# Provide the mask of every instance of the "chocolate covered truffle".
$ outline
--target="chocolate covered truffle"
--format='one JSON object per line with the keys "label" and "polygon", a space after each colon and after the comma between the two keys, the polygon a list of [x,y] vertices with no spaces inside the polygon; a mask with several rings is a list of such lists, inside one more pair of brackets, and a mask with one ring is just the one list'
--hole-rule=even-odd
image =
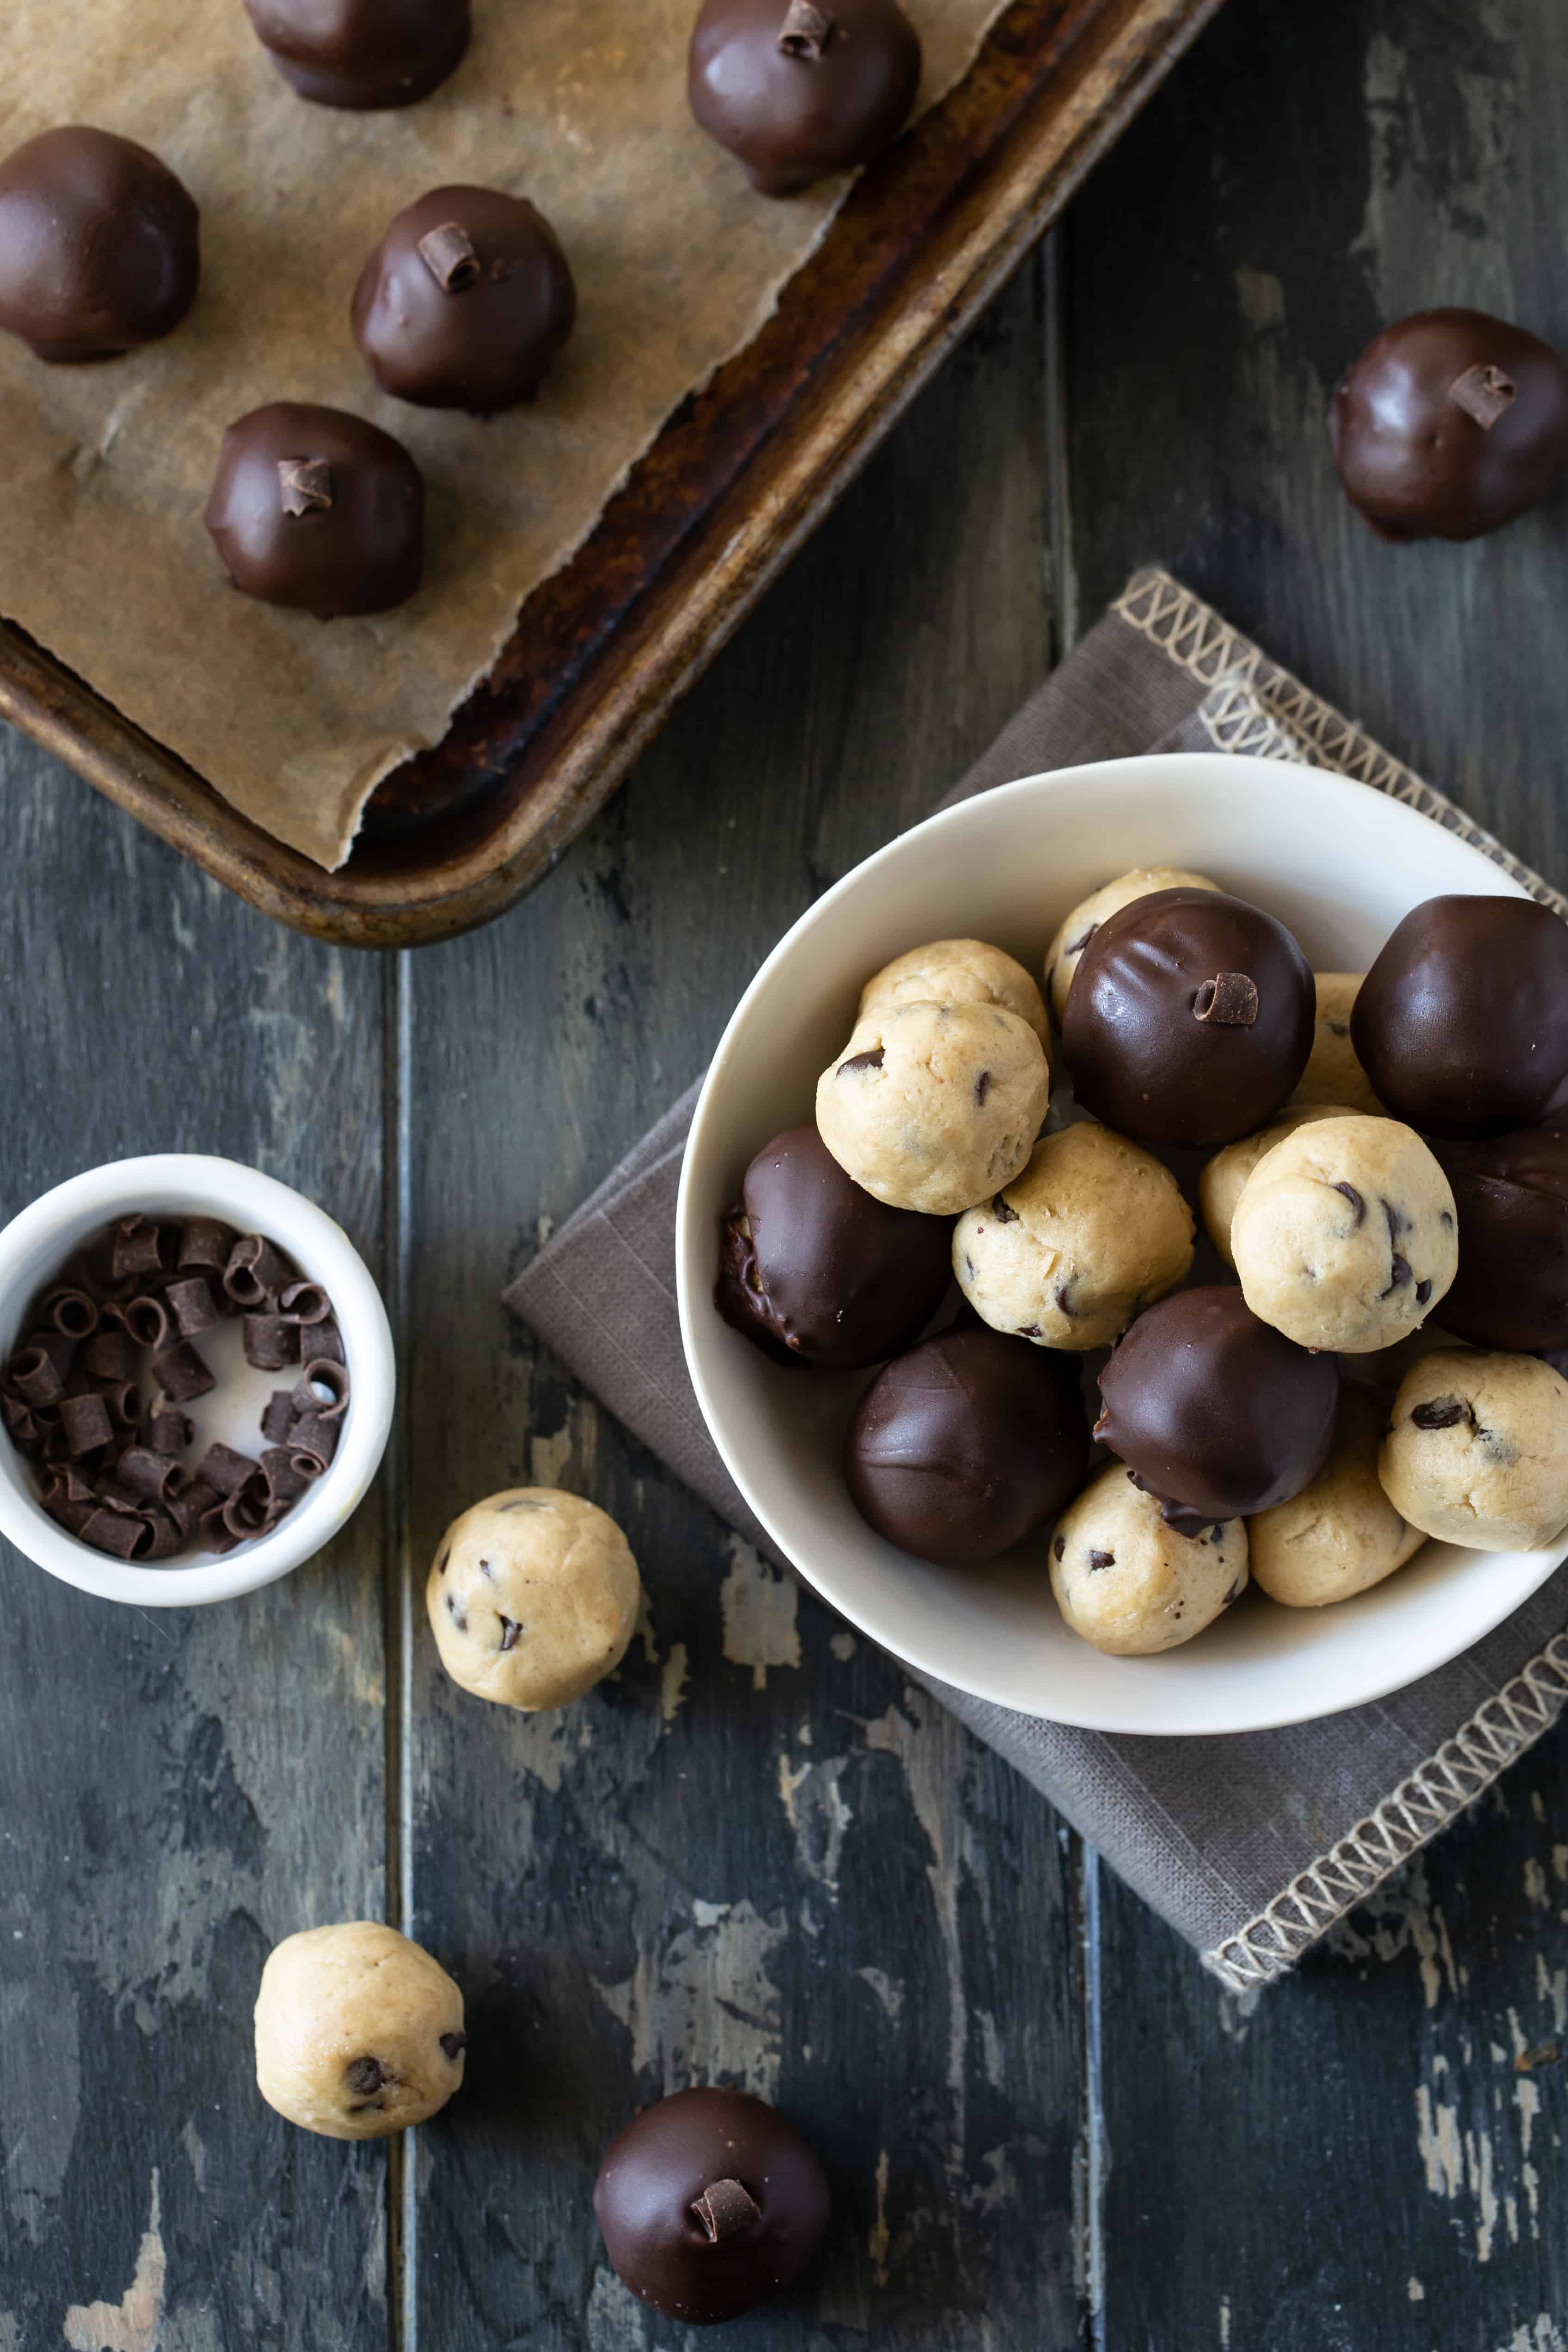
{"label": "chocolate covered truffle", "polygon": [[1525,1352],[1568,1350],[1568,1132],[1540,1127],[1472,1143],[1437,1142],[1432,1147],[1453,1191],[1458,1230],[1458,1274],[1442,1306],[1440,1320],[1446,1328],[1484,1349]]}
{"label": "chocolate covered truffle", "polygon": [[306,611],[321,619],[385,611],[408,600],[419,588],[423,567],[424,486],[415,461],[396,439],[354,415],[320,405],[278,403],[251,412],[226,429],[204,520],[235,587],[263,602]]}
{"label": "chocolate covered truffle", "polygon": [[1118,1345],[1099,1378],[1103,1411],[1093,1433],[1166,1507],[1167,1518],[1184,1531],[1261,1511],[1291,1499],[1322,1470],[1333,1440],[1339,1381],[1335,1358],[1301,1348],[1252,1313],[1238,1287],[1206,1286],[1177,1292],[1145,1312]]}
{"label": "chocolate covered truffle", "polygon": [[1365,349],[1335,392],[1328,418],[1342,487],[1375,531],[1393,541],[1435,536],[1460,541],[1492,532],[1548,496],[1568,462],[1568,366],[1552,348],[1517,326],[1471,310],[1450,308],[1418,313],[1388,328]]}
{"label": "chocolate covered truffle", "polygon": [[740,1200],[722,1219],[716,1303],[727,1321],[770,1351],[821,1367],[850,1370],[875,1363],[912,1343],[947,1292],[952,1221],[891,1207],[856,1185],[828,1151],[813,1125],[781,1133],[756,1156],[745,1173]]}
{"label": "chocolate covered truffle", "polygon": [[702,2326],[733,2319],[790,2285],[816,2252],[830,2218],[828,2184],[816,2157],[788,2120],[761,2100],[735,2090],[698,2088],[678,2092],[643,2111],[617,2137],[605,2154],[594,2190],[594,2210],[613,2270],[632,2293],[656,2310],[677,2320]]}
{"label": "chocolate covered truffle", "polygon": [[415,404],[488,415],[532,400],[548,368],[572,330],[576,307],[575,288],[566,257],[549,224],[526,199],[484,187],[452,185],[432,190],[398,215],[361,273],[352,301],[352,323],[361,352],[384,391]]}
{"label": "chocolate covered truffle", "polygon": [[1027,1537],[1061,1508],[1082,1484],[1087,1462],[1087,1428],[1076,1361],[988,1328],[964,1326],[927,1339],[891,1362],[862,1396],[850,1426],[845,1451],[845,1474],[852,1499],[865,1520],[889,1541],[918,1558],[951,1566],[971,1566],[993,1559]]}
{"label": "chocolate covered truffle", "polygon": [[244,0],[252,26],[277,68],[300,96],[314,103],[354,110],[378,110],[409,106],[426,97],[450,75],[465,53],[470,31],[468,0]]}
{"label": "chocolate covered truffle", "polygon": [[0,327],[26,341],[39,358],[57,363],[110,359],[170,333],[183,320],[195,296],[199,275],[198,209],[191,195],[157,156],[134,142],[99,129],[74,125],[48,131],[15,150],[0,165]]}
{"label": "chocolate covered truffle", "polygon": [[768,196],[789,197],[825,175],[870,163],[892,144],[908,116],[921,81],[922,56],[919,37],[896,0],[706,0],[693,32],[688,61],[688,92],[692,111],[700,127],[741,162],[754,188]]}
{"label": "chocolate covered truffle", "polygon": [[1417,906],[1393,931],[1363,982],[1351,1017],[1354,1047],[1376,1095],[1393,1115],[1427,1134],[1458,1140],[1495,1135],[1546,1118],[1568,1100],[1568,924],[1535,900],[1484,895],[1437,897]]}
{"label": "chocolate covered truffle", "polygon": [[1247,902],[1216,890],[1179,887],[1138,898],[1105,918],[1084,948],[1068,996],[1062,1023],[1065,1055],[1078,1100],[1115,1131],[1141,1141],[1218,1148],[1263,1126],[1289,1097],[1306,1066],[1315,1030],[1313,975],[1298,944],[1281,923]]}

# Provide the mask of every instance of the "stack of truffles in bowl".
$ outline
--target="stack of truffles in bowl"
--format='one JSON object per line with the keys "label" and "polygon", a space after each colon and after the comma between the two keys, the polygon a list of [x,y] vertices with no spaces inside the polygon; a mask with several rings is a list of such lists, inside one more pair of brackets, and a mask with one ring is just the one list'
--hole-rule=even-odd
{"label": "stack of truffles in bowl", "polygon": [[1428,898],[1397,925],[1367,973],[1314,972],[1286,926],[1197,872],[1141,868],[1106,884],[1068,915],[1047,952],[1042,988],[1012,955],[969,938],[917,946],[867,979],[852,1034],[818,1080],[815,1123],[779,1134],[757,1153],[721,1225],[716,1304],[727,1321],[804,1379],[879,1367],[852,1414],[841,1468],[855,1509],[883,1538],[915,1558],[962,1571],[1049,1535],[1050,1581],[1066,1625],[1097,1649],[1128,1656],[1165,1652],[1202,1633],[1254,1583],[1274,1602],[1308,1609],[1347,1601],[1401,1570],[1429,1537],[1489,1553],[1545,1547],[1568,1523],[1568,1384],[1548,1357],[1568,1347],[1568,1136],[1550,1123],[1568,1104],[1568,927],[1533,900],[1480,895]]}

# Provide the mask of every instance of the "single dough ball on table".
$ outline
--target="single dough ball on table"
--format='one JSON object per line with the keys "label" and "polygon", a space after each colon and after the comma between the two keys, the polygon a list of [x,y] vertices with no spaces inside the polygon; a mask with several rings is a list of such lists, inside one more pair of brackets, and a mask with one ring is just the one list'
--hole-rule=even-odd
{"label": "single dough ball on table", "polygon": [[1307,1066],[1313,1033],[1314,1003],[1311,969],[1291,933],[1266,911],[1223,893],[1182,887],[1137,898],[1102,923],[1084,950],[1067,1003],[1062,1029],[1064,1054],[1079,1103],[1120,1133],[1147,1143],[1216,1148],[1255,1131],[1285,1105]]}
{"label": "single dough ball on table", "polygon": [[386,2136],[425,2120],[443,2106],[464,2080],[465,2042],[463,1993],[443,1968],[423,1948],[380,1922],[358,1921],[298,1932],[275,1947],[264,1968],[255,2010],[256,2078],[264,2099],[289,2121],[322,2136],[350,2140]]}
{"label": "single dough ball on table", "polygon": [[1101,887],[1071,909],[1054,935],[1045,959],[1044,976],[1051,1008],[1060,1026],[1071,982],[1085,947],[1102,923],[1111,915],[1141,898],[1178,887],[1216,892],[1219,886],[1206,877],[1186,869],[1157,867],[1134,869]]}
{"label": "single dough ball on table", "polygon": [[1198,1177],[1197,1189],[1199,1212],[1208,1238],[1225,1264],[1234,1269],[1230,1235],[1235,1208],[1248,1180],[1265,1155],[1301,1127],[1318,1120],[1353,1115],[1348,1105],[1312,1105],[1287,1110],[1267,1127],[1224,1148],[1207,1161]]}
{"label": "single dough ball on table", "polygon": [[581,1696],[620,1664],[641,1611],[641,1590],[637,1566],[620,1528],[606,1513],[580,1496],[549,1487],[502,1491],[469,1509],[451,1524],[438,1549],[427,1584],[427,1611],[443,1664],[458,1685],[479,1696],[525,1712],[558,1707]]}
{"label": "single dough ball on table", "polygon": [[1039,1345],[1081,1352],[1114,1341],[1143,1307],[1177,1286],[1191,1267],[1194,1242],[1193,1219],[1173,1174],[1155,1157],[1097,1124],[1074,1124],[1040,1140],[1022,1174],[988,1202],[966,1213],[955,1229],[951,1259],[958,1284],[985,1323]]}
{"label": "single dough ball on table", "polygon": [[1093,1433],[1161,1500],[1170,1523],[1185,1529],[1250,1515],[1290,1498],[1319,1473],[1332,1443],[1339,1380],[1336,1360],[1303,1349],[1250,1312],[1239,1288],[1218,1285],[1178,1291],[1145,1312],[1118,1344],[1099,1377],[1103,1410]]}
{"label": "single dough ball on table", "polygon": [[1378,1457],[1388,1418],[1385,1399],[1369,1390],[1348,1384],[1342,1388],[1332,1453],[1318,1476],[1291,1499],[1247,1521],[1251,1572],[1256,1582],[1275,1601],[1292,1607],[1314,1608],[1344,1601],[1385,1580],[1412,1557],[1426,1539],[1422,1531],[1407,1524],[1387,1496],[1378,1477]]}
{"label": "single dough ball on table", "polygon": [[315,104],[353,110],[378,110],[406,107],[425,98],[451,74],[465,55],[470,32],[468,0],[244,0],[254,30],[279,73],[301,97]]}
{"label": "single dough ball on table", "polygon": [[861,994],[857,1024],[895,1005],[916,1002],[998,1005],[1025,1021],[1047,1047],[1049,1030],[1044,1000],[1030,973],[1005,951],[977,940],[942,940],[910,950],[891,961],[868,981]]}
{"label": "single dough ball on table", "polygon": [[1434,1155],[1412,1129],[1393,1119],[1353,1115],[1302,1126],[1264,1155],[1242,1190],[1230,1226],[1231,1250],[1244,1297],[1254,1312],[1303,1347],[1360,1354],[1390,1346],[1418,1326],[1448,1291],[1458,1265],[1458,1232],[1452,1191]]}
{"label": "single dough ball on table", "polygon": [[1329,1106],[1375,1116],[1385,1111],[1357,1058],[1352,1036],[1352,1013],[1364,975],[1357,973],[1314,973],[1315,1026],[1310,1058],[1292,1099],[1293,1105]]}
{"label": "single dough ball on table", "polygon": [[424,482],[413,457],[392,436],[355,415],[311,404],[275,403],[249,412],[226,429],[204,519],[232,582],[242,593],[267,604],[309,612],[319,621],[390,610],[415,594],[423,577]]}
{"label": "single dough ball on table", "polygon": [[1069,1628],[1099,1650],[1119,1655],[1154,1654],[1179,1645],[1205,1630],[1239,1597],[1248,1582],[1248,1536],[1242,1520],[1231,1519],[1187,1535],[1167,1524],[1157,1498],[1136,1484],[1124,1465],[1114,1462],[1102,1470],[1061,1517],[1051,1545],[1051,1580],[1053,1592]]}
{"label": "single dough ball on table", "polygon": [[1540,1123],[1568,1103],[1568,926],[1550,908],[1530,899],[1499,895],[1449,895],[1422,902],[1397,926],[1375,961],[1355,1000],[1352,1026],[1355,1050],[1380,1099],[1390,1112],[1428,1135],[1458,1140],[1479,1139]]}
{"label": "single dough ball on table", "polygon": [[1043,1046],[1030,1024],[998,1006],[919,1002],[893,1007],[858,1024],[844,1049],[821,1076],[816,1095],[817,1127],[829,1150],[856,1183],[891,1205],[937,1215],[956,1214],[1008,1184],[1025,1166],[1049,1108],[1050,1075]]}
{"label": "single dough ball on table", "polygon": [[1379,1477],[1390,1499],[1406,1520],[1438,1539],[1481,1550],[1531,1549],[1545,1546],[1568,1524],[1568,1382],[1546,1364],[1528,1356],[1456,1350],[1427,1355],[1406,1375],[1399,1389],[1379,1460]]}
{"label": "single dough ball on table", "polygon": [[199,218],[197,205],[176,176],[148,149],[110,131],[79,125],[51,129],[26,142],[0,163],[0,328],[23,339],[39,359],[62,364],[103,361],[165,336],[180,324],[194,299],[199,279]]}
{"label": "single dough ball on table", "polygon": [[688,101],[697,126],[738,159],[758,193],[779,199],[797,194],[822,176],[873,162],[896,139],[916,98],[922,69],[921,39],[896,0],[705,0],[688,47]]}

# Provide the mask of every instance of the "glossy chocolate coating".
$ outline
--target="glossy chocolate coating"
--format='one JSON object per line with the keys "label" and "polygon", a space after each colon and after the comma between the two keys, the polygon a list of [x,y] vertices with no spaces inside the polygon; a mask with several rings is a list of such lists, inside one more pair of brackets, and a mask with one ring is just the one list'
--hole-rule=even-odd
{"label": "glossy chocolate coating", "polygon": [[248,413],[226,430],[204,519],[235,585],[262,602],[303,610],[321,619],[385,611],[406,601],[419,588],[423,569],[423,487],[418,467],[400,443],[367,421],[331,407],[280,402]]}
{"label": "glossy chocolate coating", "polygon": [[856,1369],[880,1361],[911,1344],[940,1305],[950,1283],[952,1220],[890,1207],[862,1190],[840,1168],[812,1124],[781,1133],[758,1154],[745,1172],[740,1202],[722,1219],[716,1302],[727,1321],[769,1349],[822,1368]]}
{"label": "glossy chocolate coating", "polygon": [[481,187],[455,185],[432,190],[398,215],[362,269],[352,299],[352,325],[361,351],[383,390],[412,404],[488,415],[533,399],[549,365],[570,334],[576,312],[575,289],[566,257],[548,221],[524,198]]}
{"label": "glossy chocolate coating", "polygon": [[39,358],[57,363],[110,359],[169,333],[183,320],[196,294],[199,276],[198,206],[173,173],[151,152],[131,141],[92,127],[55,128],[27,142],[0,163],[0,327],[26,341]]}
{"label": "glossy chocolate coating", "polygon": [[[1082,953],[1069,993],[1063,1024],[1064,1052],[1078,1099],[1113,1130],[1140,1141],[1217,1148],[1261,1128],[1291,1094],[1309,1059],[1315,1025],[1315,993],[1311,968],[1291,934],[1270,915],[1227,894],[1185,887],[1154,893],[1118,910],[1102,922]],[[1252,1019],[1227,1018],[1223,1002],[1205,1014],[1207,992],[1221,976],[1249,979],[1257,992]]]}
{"label": "glossy chocolate coating", "polygon": [[1547,497],[1568,462],[1568,366],[1552,348],[1517,326],[1466,309],[1440,309],[1414,315],[1386,329],[1363,352],[1335,392],[1329,413],[1330,433],[1342,484],[1351,500],[1381,536],[1397,541],[1433,536],[1462,541],[1496,530]]}
{"label": "glossy chocolate coating", "polygon": [[766,196],[789,197],[825,175],[872,162],[892,143],[907,118],[921,81],[922,56],[919,37],[895,0],[824,0],[806,16],[828,26],[825,40],[810,32],[791,37],[789,0],[706,0],[693,32],[688,61],[688,96],[699,127],[741,161],[754,187]]}
{"label": "glossy chocolate coating", "polygon": [[1568,1350],[1568,1132],[1536,1127],[1474,1143],[1435,1141],[1433,1148],[1453,1191],[1458,1219],[1458,1272],[1439,1309],[1442,1327],[1482,1348],[1514,1352]]}
{"label": "glossy chocolate coating", "polygon": [[1352,1014],[1352,1043],[1376,1095],[1394,1116],[1431,1135],[1460,1140],[1497,1134],[1548,1118],[1568,1099],[1568,924],[1533,900],[1485,895],[1438,897],[1418,905],[1393,931],[1364,979]]}
{"label": "glossy chocolate coating", "polygon": [[890,1363],[862,1396],[847,1435],[844,1469],[852,1498],[865,1520],[891,1542],[918,1558],[953,1566],[975,1565],[998,1556],[1061,1510],[1082,1483],[1087,1461],[1087,1427],[1077,1361],[980,1326],[964,1325],[924,1341]]}
{"label": "glossy chocolate coating", "polygon": [[638,2298],[671,2317],[698,2325],[728,2321],[788,2287],[815,2254],[828,2223],[830,2192],[819,2160],[789,2123],[765,2102],[735,2090],[697,2088],[676,2093],[643,2112],[610,2144],[593,2191],[595,2213],[614,2272]]}
{"label": "glossy chocolate coating", "polygon": [[378,110],[409,106],[426,97],[452,73],[466,51],[470,30],[468,0],[244,0],[252,26],[276,67],[299,95],[314,103],[354,110]]}
{"label": "glossy chocolate coating", "polygon": [[1301,1348],[1252,1313],[1237,1286],[1215,1286],[1178,1291],[1144,1312],[1118,1344],[1099,1378],[1103,1411],[1093,1433],[1166,1507],[1173,1523],[1188,1528],[1263,1510],[1291,1498],[1318,1474],[1331,1447],[1340,1383],[1335,1358]]}

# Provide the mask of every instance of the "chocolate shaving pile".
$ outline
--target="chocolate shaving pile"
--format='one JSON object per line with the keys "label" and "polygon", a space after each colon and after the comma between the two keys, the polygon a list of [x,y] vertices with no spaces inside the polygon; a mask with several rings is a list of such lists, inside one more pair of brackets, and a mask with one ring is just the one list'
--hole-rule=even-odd
{"label": "chocolate shaving pile", "polygon": [[[221,1555],[271,1529],[332,1461],[351,1388],[330,1298],[261,1234],[238,1235],[216,1220],[197,1216],[180,1223],[131,1214],[82,1251],[33,1305],[26,1332],[0,1379],[0,1422],[42,1480],[41,1507],[83,1543],[125,1561],[166,1560],[192,1549]],[[215,1443],[192,1464],[194,1427],[182,1407],[217,1384],[195,1341],[204,1331],[239,1318],[246,1361],[264,1371],[298,1368],[293,1387],[275,1391],[260,1421],[266,1444],[258,1459]]]}

